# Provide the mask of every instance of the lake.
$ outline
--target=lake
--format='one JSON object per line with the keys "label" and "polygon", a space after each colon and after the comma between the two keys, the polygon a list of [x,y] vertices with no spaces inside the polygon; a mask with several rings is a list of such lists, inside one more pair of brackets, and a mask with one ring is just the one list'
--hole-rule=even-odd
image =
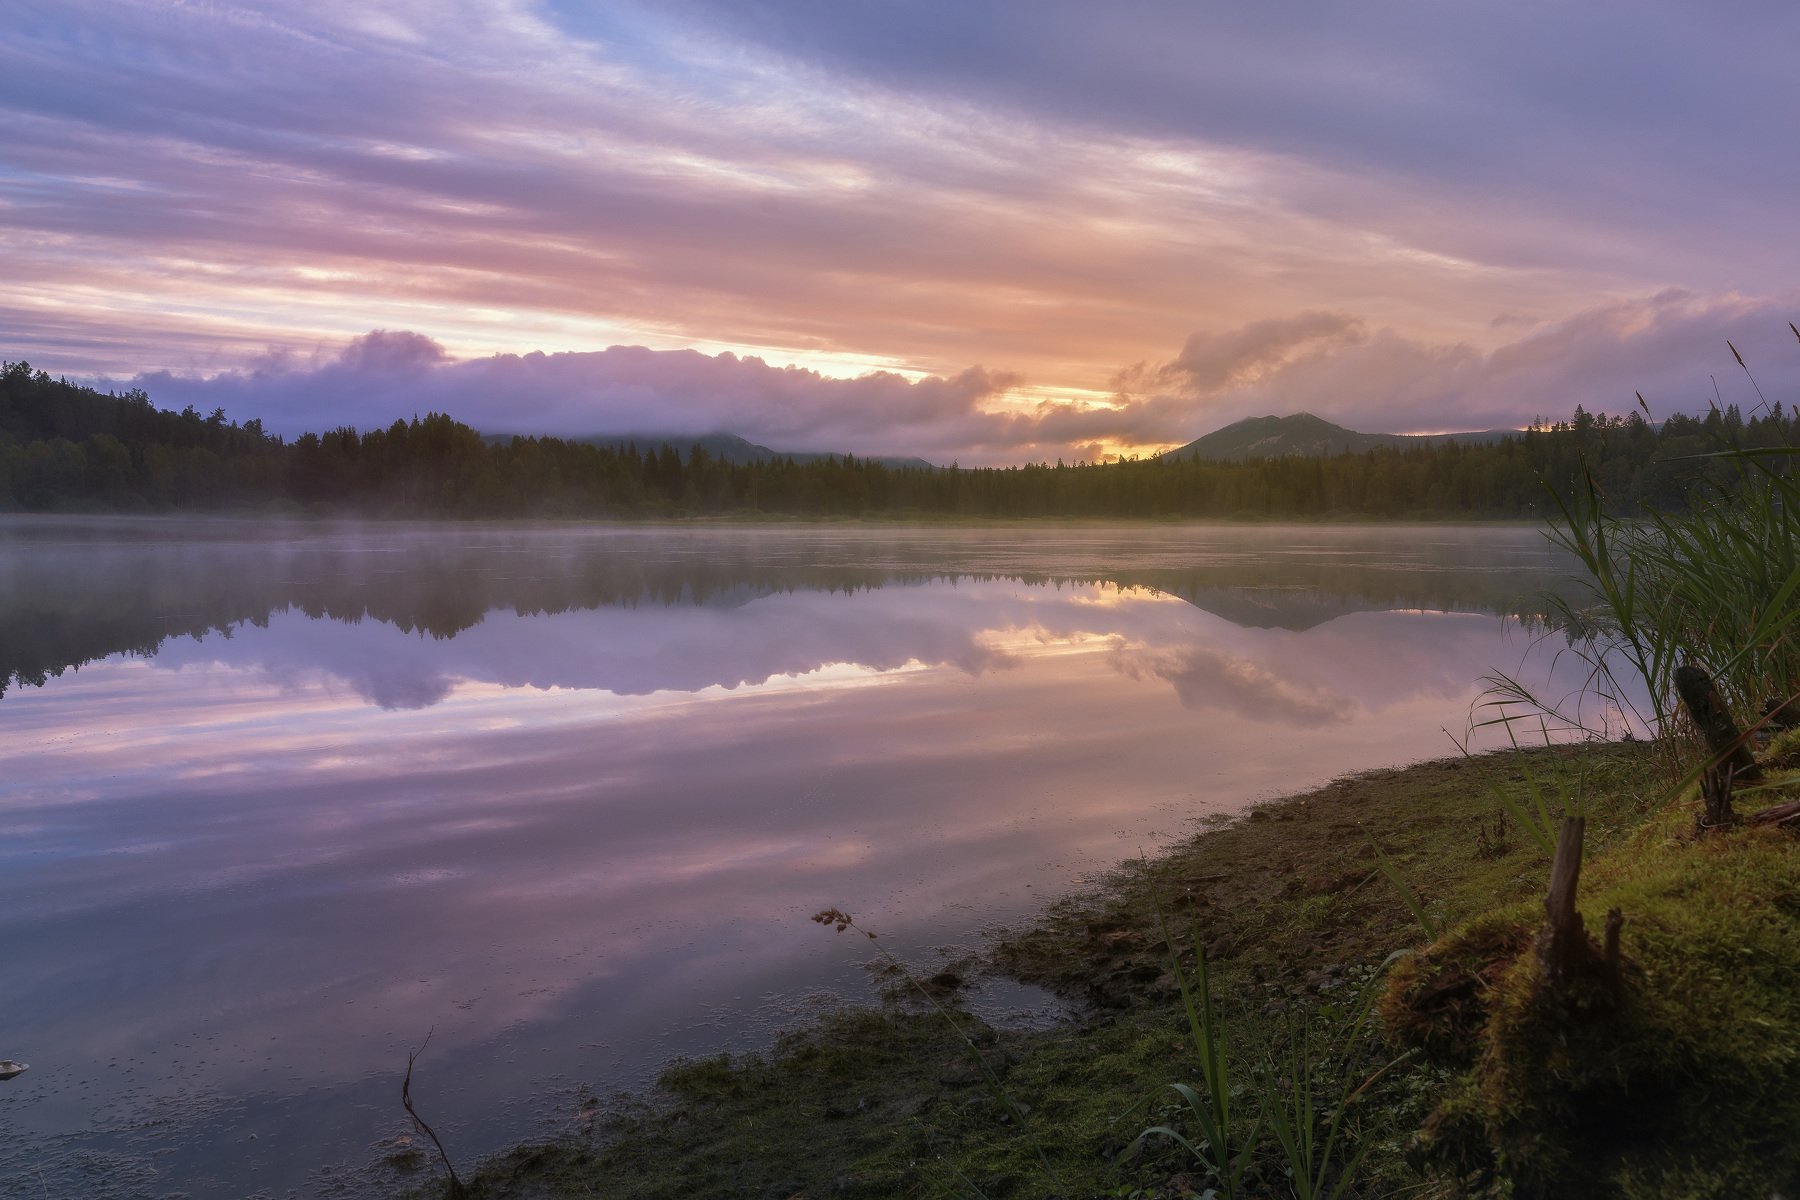
{"label": "lake", "polygon": [[[644,1085],[670,1056],[760,1048],[825,1003],[874,997],[866,946],[810,923],[820,907],[842,906],[904,958],[925,965],[966,950],[1115,864],[1191,831],[1197,820],[1356,770],[1450,754],[1492,669],[1559,693],[1580,682],[1506,615],[1532,614],[1569,563],[1531,528],[1120,525],[676,527],[259,524],[246,521],[0,517],[0,1054],[33,1066],[0,1088],[0,1197],[380,1195],[406,1178],[380,1161],[407,1124],[398,1096],[407,1055],[432,1035],[413,1082],[418,1103],[460,1162],[567,1123],[583,1095]],[[1048,997],[991,982],[976,999],[995,1020],[1055,1020]]]}

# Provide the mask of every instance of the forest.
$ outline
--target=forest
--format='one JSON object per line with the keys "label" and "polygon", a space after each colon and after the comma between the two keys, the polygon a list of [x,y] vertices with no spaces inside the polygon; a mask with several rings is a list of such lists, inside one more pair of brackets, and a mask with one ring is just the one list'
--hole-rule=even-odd
{"label": "forest", "polygon": [[488,445],[478,431],[438,412],[365,432],[345,427],[284,440],[253,419],[240,424],[222,412],[160,411],[141,388],[118,395],[68,383],[19,361],[0,368],[0,511],[225,511],[415,517],[661,518],[723,515],[1203,518],[1533,518],[1588,474],[1615,515],[1679,509],[1695,485],[1735,475],[1718,451],[1795,445],[1796,417],[1779,403],[1745,418],[1735,406],[1654,423],[1637,411],[1618,417],[1577,408],[1569,419],[1535,423],[1517,437],[1489,445],[1443,443],[1342,455],[1220,462],[1161,455],[1100,463],[928,468],[896,467],[848,455],[811,461],[726,462],[697,447],[684,456],[668,446],[605,447],[552,437],[522,437]]}

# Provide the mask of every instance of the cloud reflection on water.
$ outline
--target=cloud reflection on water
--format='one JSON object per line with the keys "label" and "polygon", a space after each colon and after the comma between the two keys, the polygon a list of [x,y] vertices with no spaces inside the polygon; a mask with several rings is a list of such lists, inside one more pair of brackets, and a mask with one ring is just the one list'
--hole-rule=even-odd
{"label": "cloud reflection on water", "polygon": [[[1191,818],[1346,771],[1448,752],[1442,726],[1461,727],[1481,670],[1518,662],[1526,647],[1494,614],[1386,610],[1352,595],[1332,618],[1249,627],[1149,587],[955,573],[879,587],[722,589],[719,602],[491,610],[446,638],[379,619],[317,620],[291,610],[160,646],[149,658],[110,657],[0,700],[0,749],[12,778],[0,806],[0,952],[16,964],[7,1032],[50,1068],[0,1097],[0,1113],[22,1132],[0,1173],[43,1159],[46,1138],[89,1138],[101,1086],[129,1113],[176,1101],[193,1135],[159,1168],[196,1195],[241,1195],[246,1176],[198,1185],[224,1145],[277,1173],[336,1155],[353,1158],[391,1122],[388,1073],[430,1025],[464,1088],[435,1113],[470,1152],[530,1131],[495,1096],[528,1096],[556,1077],[626,1084],[674,1050],[752,1045],[811,988],[862,989],[855,953],[805,921],[824,903],[859,913],[909,955],[1029,912],[1072,880],[1182,832]],[[245,1149],[247,1096],[311,1139],[300,1149],[268,1137]],[[347,1111],[366,1115],[349,1137],[324,1132]],[[120,1087],[113,1059],[139,1064]]]}

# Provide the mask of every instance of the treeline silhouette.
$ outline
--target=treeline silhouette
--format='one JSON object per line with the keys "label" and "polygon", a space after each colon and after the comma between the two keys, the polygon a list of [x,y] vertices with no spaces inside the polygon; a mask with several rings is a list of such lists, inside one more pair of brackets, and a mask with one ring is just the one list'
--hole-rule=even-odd
{"label": "treeline silhouette", "polygon": [[1033,464],[1004,468],[907,468],[854,458],[733,464],[696,447],[685,456],[668,446],[598,446],[551,437],[522,437],[491,446],[473,429],[437,412],[366,433],[345,427],[288,441],[265,432],[260,421],[230,422],[222,410],[162,412],[140,388],[118,396],[56,380],[20,361],[0,369],[0,508],[33,511],[156,511],[242,509],[403,516],[655,517],[757,513],[808,516],[936,514],[984,517],[1532,517],[1552,503],[1544,488],[1564,493],[1589,472],[1615,514],[1679,508],[1698,482],[1729,482],[1731,467],[1702,456],[1731,445],[1753,448],[1794,445],[1796,420],[1779,405],[1745,419],[1735,406],[1696,418],[1678,414],[1655,426],[1636,411],[1623,417],[1585,412],[1485,446],[1443,443],[1336,456],[1223,463],[1162,455],[1102,464]]}
{"label": "treeline silhouette", "polygon": [[678,564],[589,551],[561,544],[521,549],[493,538],[472,546],[442,545],[407,535],[377,541],[356,534],[324,541],[287,540],[280,525],[258,526],[269,541],[248,534],[214,541],[114,541],[102,535],[76,555],[38,550],[22,542],[0,553],[0,698],[12,685],[42,687],[50,678],[117,653],[152,659],[168,639],[265,626],[285,612],[350,624],[372,621],[445,641],[481,623],[490,612],[505,610],[524,616],[613,607],[735,607],[758,597],[802,588],[849,593],[882,585],[888,578],[846,568],[812,570],[803,577],[725,556]]}

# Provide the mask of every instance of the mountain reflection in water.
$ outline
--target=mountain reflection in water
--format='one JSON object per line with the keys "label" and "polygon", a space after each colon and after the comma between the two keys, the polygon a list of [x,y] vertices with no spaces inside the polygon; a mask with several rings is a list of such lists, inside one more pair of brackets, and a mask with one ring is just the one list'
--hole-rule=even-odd
{"label": "mountain reflection in water", "polygon": [[[307,1190],[319,1165],[370,1163],[376,1139],[402,1129],[395,1071],[431,1027],[432,1121],[464,1158],[529,1134],[565,1111],[573,1088],[633,1085],[670,1054],[761,1046],[821,989],[860,998],[870,990],[846,942],[818,936],[807,915],[836,903],[883,931],[893,950],[920,959],[1029,912],[1075,880],[1182,832],[1191,819],[1351,770],[1446,753],[1488,669],[1545,670],[1497,614],[1527,612],[1561,565],[1534,530],[1125,527],[754,529],[254,526],[247,523],[9,519],[0,525],[0,730],[0,954],[10,965],[1,1051],[35,1066],[0,1092],[0,1192],[47,1178],[54,1194],[240,1196],[260,1187]],[[332,1180],[375,1193],[383,1179],[345,1169]]]}
{"label": "mountain reflection in water", "polygon": [[[1537,610],[1555,558],[1535,530],[1425,527],[1401,535],[1384,528],[1232,527],[1041,532],[746,530],[582,529],[521,526],[353,527],[337,532],[281,523],[144,521],[132,523],[34,518],[0,523],[0,693],[120,652],[153,657],[169,639],[224,634],[293,614],[357,624],[370,620],[440,639],[456,639],[498,613],[529,616],[657,607],[733,610],[785,593],[849,595],[887,587],[1004,579],[1042,585],[1100,584],[1161,592],[1244,627],[1304,630],[1353,612],[1415,608],[1512,614]],[[817,644],[817,658],[771,666],[771,673],[804,672],[836,661],[898,665],[862,659],[854,641],[836,652]],[[697,686],[678,676],[667,681],[585,679],[581,685],[626,692]],[[436,691],[435,676],[374,702],[403,708]],[[706,683],[761,682],[755,673]],[[549,686],[548,680],[515,676],[505,682]]]}

